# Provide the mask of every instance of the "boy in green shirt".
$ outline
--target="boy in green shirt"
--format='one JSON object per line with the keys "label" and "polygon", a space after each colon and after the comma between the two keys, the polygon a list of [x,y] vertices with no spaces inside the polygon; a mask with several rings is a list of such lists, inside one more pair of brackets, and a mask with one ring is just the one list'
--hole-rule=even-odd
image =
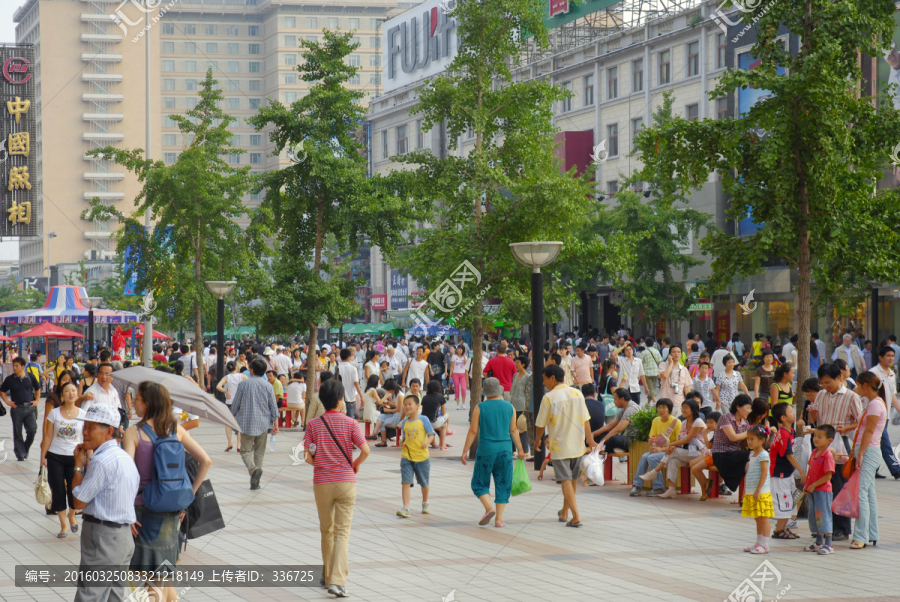
{"label": "boy in green shirt", "polygon": [[430,467],[428,446],[434,441],[435,432],[428,418],[419,413],[419,397],[414,394],[408,394],[404,400],[403,410],[404,418],[400,425],[404,443],[402,451],[401,464],[402,496],[403,505],[402,509],[397,511],[397,515],[403,518],[410,518],[410,491],[414,476],[422,490],[423,501],[422,514],[429,514],[429,504],[428,499]]}

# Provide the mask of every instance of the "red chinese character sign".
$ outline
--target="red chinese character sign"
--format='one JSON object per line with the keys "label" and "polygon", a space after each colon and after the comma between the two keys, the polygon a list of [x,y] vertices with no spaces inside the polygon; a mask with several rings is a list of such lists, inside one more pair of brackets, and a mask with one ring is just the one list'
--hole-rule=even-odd
{"label": "red chinese character sign", "polygon": [[0,63],[2,67],[2,77],[0,81],[0,175],[0,225],[0,236],[38,236],[41,216],[38,206],[38,187],[36,169],[36,150],[31,146],[35,142],[36,122],[35,89],[33,77],[34,50],[32,45],[0,45]]}
{"label": "red chinese character sign", "polygon": [[569,0],[549,0],[549,16],[553,17],[560,14],[564,14],[569,12]]}

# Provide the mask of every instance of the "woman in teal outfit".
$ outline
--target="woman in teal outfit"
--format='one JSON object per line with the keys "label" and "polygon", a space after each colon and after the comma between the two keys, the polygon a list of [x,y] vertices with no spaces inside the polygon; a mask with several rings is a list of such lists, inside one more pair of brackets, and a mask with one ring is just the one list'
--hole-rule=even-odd
{"label": "woman in teal outfit", "polygon": [[[512,444],[515,443],[519,458],[524,459],[526,455],[523,450],[515,420],[515,411],[510,401],[502,399],[503,390],[497,378],[488,378],[483,381],[483,391],[487,399],[474,407],[470,426],[461,459],[462,463],[466,466],[468,452],[476,436],[479,436],[475,467],[471,483],[472,490],[482,503],[486,512],[478,524],[485,525],[496,515],[495,527],[504,527],[503,512],[511,494],[513,470]],[[490,495],[491,476],[494,480],[496,510],[491,506]]]}

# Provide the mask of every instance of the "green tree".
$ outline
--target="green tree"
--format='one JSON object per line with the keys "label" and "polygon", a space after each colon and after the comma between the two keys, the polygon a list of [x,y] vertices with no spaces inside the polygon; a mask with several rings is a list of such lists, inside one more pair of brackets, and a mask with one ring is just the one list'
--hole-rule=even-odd
{"label": "green tree", "polygon": [[[681,281],[687,278],[690,268],[704,264],[690,254],[692,237],[699,240],[701,229],[711,227],[711,215],[685,207],[689,201],[679,187],[671,165],[658,162],[637,171],[624,181],[624,189],[615,195],[616,205],[600,213],[596,230],[602,232],[607,251],[603,255],[602,264],[615,287],[624,293],[623,309],[635,316],[637,321],[652,325],[664,318],[667,332],[674,334],[677,321],[689,319],[688,306],[697,300],[696,292],[685,288]],[[669,127],[673,121],[681,119],[672,115],[673,95],[664,91],[662,103],[653,115],[653,123],[662,128]],[[655,152],[655,136],[648,130],[641,130],[637,136],[632,156]],[[629,189],[642,181],[649,198],[648,202]]]}
{"label": "green tree", "polygon": [[[231,134],[227,129],[234,120],[217,107],[224,97],[209,69],[202,83],[197,106],[181,116],[172,116],[186,141],[186,146],[173,165],[145,159],[143,149],[125,150],[108,147],[91,151],[91,155],[107,157],[136,174],[143,187],[135,202],[135,212],[127,217],[96,199],[82,219],[108,219],[114,216],[124,224],[118,238],[119,253],[129,247],[137,280],[137,290],[154,291],[158,313],[170,316],[177,324],[193,320],[195,352],[202,358],[202,317],[204,310],[214,313],[215,301],[205,288],[204,281],[242,278],[251,260],[244,234],[237,222],[245,213],[241,198],[249,188],[248,168],[233,169],[225,159],[227,155],[244,152],[231,146]],[[146,237],[141,219],[147,211],[156,225],[151,235]],[[197,366],[203,375],[204,365]]]}
{"label": "green tree", "polygon": [[[852,302],[869,281],[893,282],[900,267],[900,215],[896,210],[898,195],[895,190],[874,191],[891,148],[900,140],[900,116],[889,101],[876,104],[859,94],[857,82],[862,81],[858,53],[881,56],[883,41],[892,39],[894,3],[883,0],[805,0],[801,3],[765,5],[742,15],[746,24],[759,18],[757,38],[751,51],[762,63],[752,71],[734,70],[725,73],[709,97],[716,98],[746,87],[771,91],[737,120],[675,121],[648,131],[658,145],[658,152],[644,153],[646,167],[676,173],[680,189],[700,188],[714,169],[721,175],[724,191],[731,196],[728,217],[735,220],[751,217],[760,229],[749,237],[714,231],[702,241],[702,247],[714,257],[710,290],[725,291],[735,277],[743,278],[760,272],[773,262],[782,262],[798,272],[797,302],[799,349],[809,349],[810,314],[813,303]],[[778,39],[786,28],[801,44],[793,55]],[[799,353],[798,378],[801,382],[809,373],[809,355]]]}
{"label": "green tree", "polygon": [[[474,134],[475,144],[466,156],[436,157],[426,149],[398,158],[413,167],[405,175],[409,193],[417,200],[418,217],[434,226],[419,231],[399,256],[399,263],[433,294],[427,308],[440,318],[452,317],[456,325],[471,329],[474,342],[474,366],[481,366],[481,342],[485,328],[482,299],[488,289],[489,296],[503,299],[498,317],[514,316],[526,322],[530,307],[530,272],[514,260],[509,243],[539,240],[564,241],[562,261],[581,256],[593,242],[585,242],[574,235],[595,208],[589,177],[562,172],[555,152],[554,103],[566,97],[567,92],[545,80],[517,82],[512,75],[526,44],[522,32],[529,32],[532,42],[546,49],[548,41],[542,18],[545,3],[540,0],[500,0],[493,2],[462,2],[457,4],[459,50],[448,69],[422,89],[414,111],[422,115],[423,129],[445,127],[450,149],[457,149],[457,139],[467,130]],[[480,273],[480,285],[469,282],[462,291],[463,303],[444,311],[432,300],[465,260]],[[558,285],[549,289],[545,303],[549,317],[574,295],[574,290]],[[481,396],[481,371],[475,369],[472,384],[473,406]]]}
{"label": "green tree", "polygon": [[0,285],[0,312],[11,311],[25,309],[36,309],[42,307],[47,296],[36,289],[29,288],[24,290],[19,290],[15,282],[7,282]]}
{"label": "green tree", "polygon": [[[259,131],[272,125],[269,135],[277,154],[287,148],[293,158],[291,166],[263,173],[257,184],[266,194],[251,228],[259,246],[267,236],[276,241],[271,267],[264,282],[255,283],[263,303],[259,323],[266,332],[295,332],[308,329],[312,357],[320,322],[336,323],[358,311],[351,280],[340,277],[344,272],[332,264],[323,252],[328,248],[354,251],[365,238],[388,249],[398,240],[406,219],[405,203],[395,195],[396,185],[379,177],[367,179],[367,162],[359,132],[367,112],[359,103],[363,93],[350,89],[347,84],[360,68],[349,65],[347,56],[360,45],[350,43],[352,35],[325,31],[322,42],[301,41],[303,63],[296,68],[303,80],[312,84],[307,95],[287,107],[274,98],[250,121]],[[315,379],[315,362],[309,362],[308,383]],[[309,387],[307,395],[311,399],[313,387]]]}

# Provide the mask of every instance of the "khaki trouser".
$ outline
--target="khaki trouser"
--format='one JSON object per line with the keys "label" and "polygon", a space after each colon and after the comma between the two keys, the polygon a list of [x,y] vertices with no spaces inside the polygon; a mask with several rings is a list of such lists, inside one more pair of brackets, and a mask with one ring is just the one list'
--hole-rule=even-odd
{"label": "khaki trouser", "polygon": [[251,477],[256,468],[262,469],[263,461],[266,450],[266,444],[269,433],[264,433],[256,436],[252,436],[242,433],[240,434],[241,440],[241,457]]}
{"label": "khaki trouser", "polygon": [[323,576],[327,585],[345,586],[349,569],[348,550],[351,525],[356,496],[356,482],[351,482],[314,484],[314,492],[320,524],[322,556],[324,567]]}

